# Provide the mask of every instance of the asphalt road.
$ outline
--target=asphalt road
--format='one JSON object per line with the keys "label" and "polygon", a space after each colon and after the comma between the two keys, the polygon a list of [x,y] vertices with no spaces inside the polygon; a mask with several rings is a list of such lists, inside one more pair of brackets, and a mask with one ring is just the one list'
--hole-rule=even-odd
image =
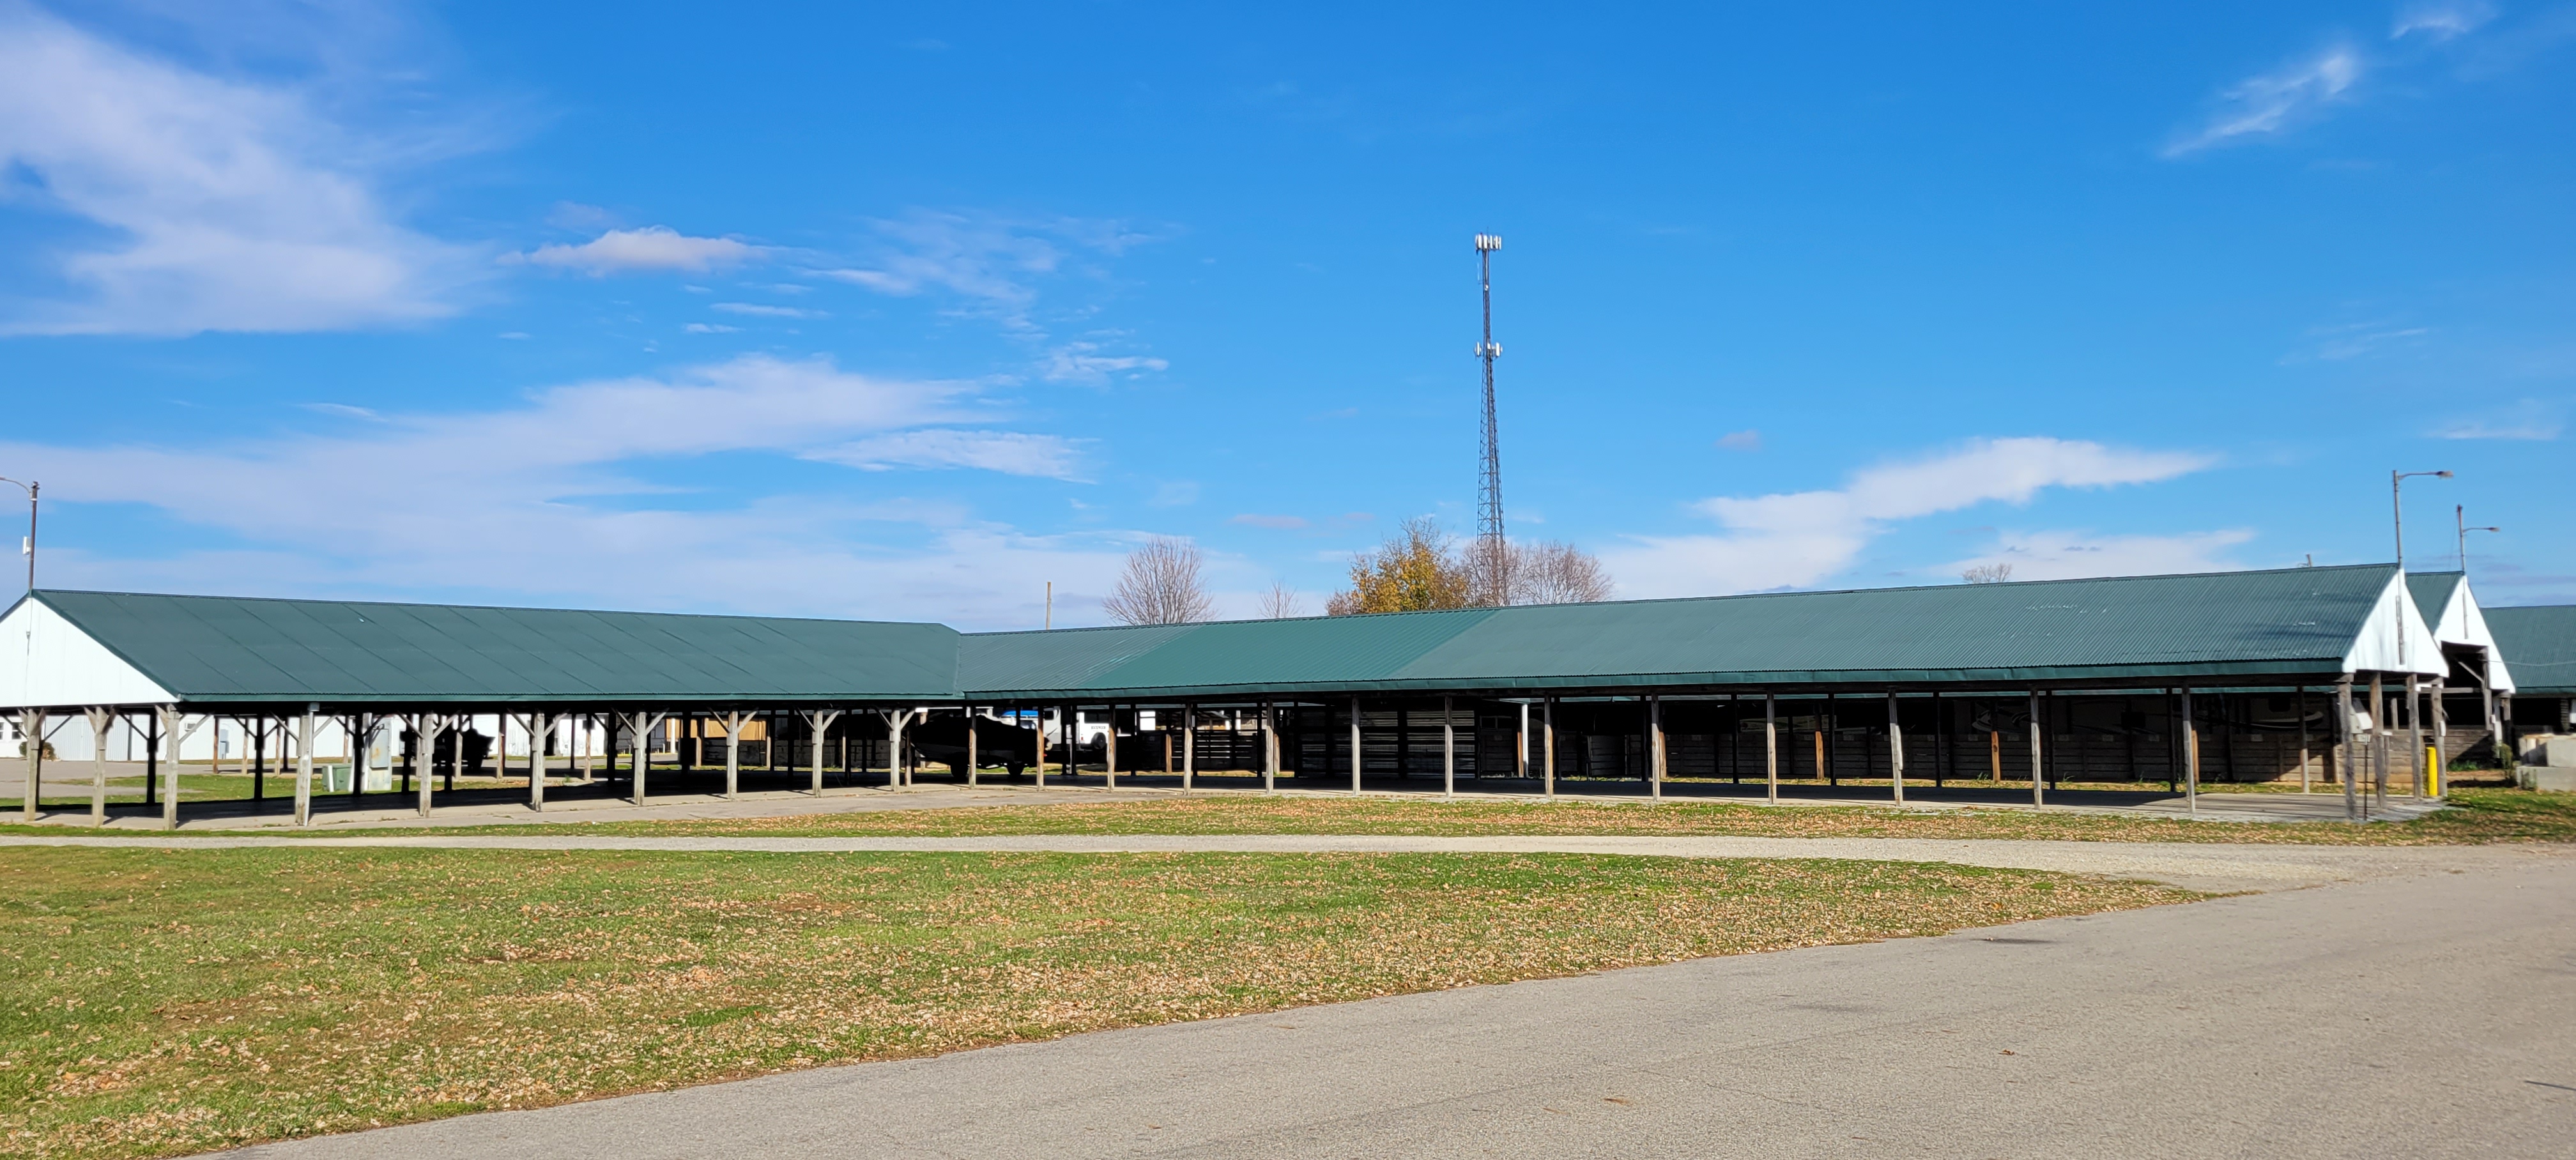
{"label": "asphalt road", "polygon": [[264,1146],[237,1155],[271,1157],[967,1157],[2395,1156],[2567,1156],[2576,1153],[2576,862],[2550,859],[2453,873],[2417,874],[1922,939],[1738,957],[1095,1035]]}

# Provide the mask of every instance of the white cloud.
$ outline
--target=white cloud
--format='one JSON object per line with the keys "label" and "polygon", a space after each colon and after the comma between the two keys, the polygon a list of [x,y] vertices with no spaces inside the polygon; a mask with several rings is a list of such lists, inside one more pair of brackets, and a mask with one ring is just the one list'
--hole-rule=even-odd
{"label": "white cloud", "polygon": [[2563,407],[2527,399],[2501,412],[2481,417],[2466,417],[2450,421],[2433,432],[2436,437],[2457,440],[2491,439],[2500,440],[2547,441],[2557,439],[2563,430]]}
{"label": "white cloud", "polygon": [[2099,536],[2079,531],[2003,532],[1991,549],[1982,555],[1951,562],[1936,570],[1935,579],[1954,579],[1971,567],[2008,564],[2014,581],[2225,571],[2245,567],[2226,556],[2226,550],[2253,540],[2252,530],[2227,529],[2172,536],[2130,535]]}
{"label": "white cloud", "polygon": [[1023,219],[991,214],[949,211],[916,211],[903,218],[875,220],[874,227],[887,242],[883,252],[867,264],[811,272],[888,295],[911,296],[938,289],[976,302],[978,312],[998,318],[1014,329],[1032,327],[1027,315],[1037,298],[1035,280],[1059,273],[1081,253],[1112,255],[1148,238],[1119,222],[1071,218]]}
{"label": "white cloud", "polygon": [[1995,501],[2026,504],[2044,489],[2105,487],[2165,480],[2208,466],[2214,460],[2199,454],[2116,449],[2091,442],[2029,437],[1975,441],[1945,454],[1860,470],[1842,489],[1736,498],[1712,498],[1693,505],[1728,529],[1723,535],[1635,538],[1632,546],[1602,554],[1624,593],[1645,596],[1699,595],[1811,585],[1847,567],[1891,523]]}
{"label": "white cloud", "polygon": [[1748,429],[1729,433],[1720,437],[1715,444],[1719,448],[1728,450],[1749,451],[1761,450],[1763,443],[1762,438],[1758,430]]}
{"label": "white cloud", "polygon": [[536,392],[522,406],[450,415],[392,415],[364,429],[226,443],[211,449],[0,444],[0,457],[36,473],[72,520],[88,504],[136,503],[241,541],[237,547],[167,556],[112,557],[48,550],[51,583],[290,594],[388,595],[940,619],[966,624],[1034,624],[1042,578],[1076,592],[1106,592],[1123,555],[1111,536],[1081,541],[1032,536],[972,518],[954,505],[867,498],[859,487],[731,500],[700,495],[656,475],[722,452],[802,457],[867,439],[966,419],[972,385],[888,380],[841,371],[825,360],[789,361],[753,356],[658,376],[575,384]]}
{"label": "white cloud", "polygon": [[693,322],[683,325],[684,332],[694,334],[718,334],[738,332],[740,328],[728,325],[697,322]]}
{"label": "white cloud", "polygon": [[53,300],[15,305],[0,332],[181,335],[205,331],[292,332],[408,323],[452,314],[454,291],[472,276],[467,252],[404,227],[381,204],[362,158],[384,152],[320,117],[305,97],[289,87],[218,78],[117,46],[31,7],[0,4],[0,161],[34,178],[13,183],[25,208],[89,221],[100,235],[51,256],[66,286]]}
{"label": "white cloud", "polygon": [[2402,39],[2411,35],[2422,35],[2437,42],[2446,41],[2471,32],[2494,18],[2495,7],[2480,0],[2461,2],[2418,3],[2403,9],[2392,25],[2391,40]]}
{"label": "white cloud", "polygon": [[1076,443],[1058,436],[987,430],[929,429],[869,438],[806,453],[806,458],[876,471],[898,468],[974,468],[1008,474],[1074,480],[1079,479]]}
{"label": "white cloud", "polygon": [[609,229],[593,240],[578,245],[548,244],[528,253],[504,255],[503,261],[589,273],[593,276],[654,271],[683,271],[700,272],[758,260],[769,250],[729,238],[687,236],[665,226],[654,225],[633,230]]}
{"label": "white cloud", "polygon": [[804,319],[827,316],[824,311],[763,304],[732,302],[712,303],[711,310],[747,316]]}
{"label": "white cloud", "polygon": [[1096,385],[1106,384],[1113,375],[1142,371],[1162,371],[1168,369],[1168,362],[1160,358],[1140,356],[1115,356],[1099,354],[1100,345],[1088,342],[1071,342],[1050,350],[1041,371],[1042,376],[1049,381]]}
{"label": "white cloud", "polygon": [[2218,110],[2202,125],[2177,137],[2163,149],[2163,156],[2173,158],[2246,139],[2276,135],[2313,119],[2329,104],[2343,97],[2361,77],[2367,68],[2364,58],[2352,48],[2337,46],[2270,72],[2251,77],[2222,92]]}
{"label": "white cloud", "polygon": [[2346,361],[2376,354],[2387,348],[2408,344],[2431,333],[2428,327],[2402,327],[2382,322],[2365,322],[2313,328],[2307,334],[2316,343],[2311,351],[2293,354],[2282,361],[2292,363],[2311,358],[2324,361]]}

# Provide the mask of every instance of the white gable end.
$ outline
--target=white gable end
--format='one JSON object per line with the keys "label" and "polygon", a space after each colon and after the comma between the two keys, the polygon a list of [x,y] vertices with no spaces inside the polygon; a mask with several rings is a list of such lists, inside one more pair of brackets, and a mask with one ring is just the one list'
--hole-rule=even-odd
{"label": "white gable end", "polygon": [[2405,575],[2400,571],[2392,575],[2345,658],[2343,668],[2348,673],[2374,671],[2439,676],[2447,672],[2437,639],[2420,614],[2407,588]]}
{"label": "white gable end", "polygon": [[24,599],[0,621],[0,708],[164,704],[178,699],[38,599]]}

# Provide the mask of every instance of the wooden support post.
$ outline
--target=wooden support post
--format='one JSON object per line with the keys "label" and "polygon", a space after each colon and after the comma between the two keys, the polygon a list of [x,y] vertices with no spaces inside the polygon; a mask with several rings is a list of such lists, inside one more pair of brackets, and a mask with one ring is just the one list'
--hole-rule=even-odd
{"label": "wooden support post", "polygon": [[1650,796],[1658,799],[1662,798],[1666,769],[1665,735],[1660,716],[1661,696],[1649,695],[1646,700],[1648,735],[1648,775],[1650,782]]}
{"label": "wooden support post", "polygon": [[[1181,765],[1182,787],[1185,791],[1194,790],[1195,760],[1195,738],[1197,719],[1197,712],[1194,704],[1184,704],[1181,710]],[[1268,732],[1267,709],[1265,705],[1264,732]]]}
{"label": "wooden support post", "polygon": [[[1263,789],[1265,793],[1275,793],[1275,782],[1279,769],[1280,748],[1277,730],[1277,705],[1266,701],[1261,707],[1261,726],[1263,738]],[[1195,725],[1194,719],[1192,725],[1194,731]]]}
{"label": "wooden support post", "polygon": [[1442,704],[1443,750],[1443,792],[1445,798],[1454,798],[1456,763],[1456,737],[1453,718],[1454,698],[1444,697]]}
{"label": "wooden support post", "polygon": [[118,718],[113,709],[103,706],[93,706],[85,713],[92,730],[93,778],[91,809],[91,825],[104,826],[106,822],[107,760],[108,731]]}
{"label": "wooden support post", "polygon": [[908,708],[885,714],[889,728],[889,788],[897,785],[910,786],[911,780],[904,759],[902,735],[917,710]]}
{"label": "wooden support post", "polygon": [[2382,674],[2374,672],[2370,684],[2368,714],[2372,772],[2371,796],[2364,804],[2363,816],[2366,821],[2371,808],[2385,809],[2387,778],[2386,732],[2384,715],[2386,706]]}
{"label": "wooden support post", "polygon": [[2040,695],[2036,690],[2028,693],[2029,749],[2030,774],[2032,781],[2034,806],[2044,805],[2045,774],[2042,731],[2044,723]]}
{"label": "wooden support post", "polygon": [[1046,764],[1047,742],[1043,707],[1032,711],[1033,759],[1032,767],[1037,788],[1042,789],[1046,786]]}
{"label": "wooden support post", "polygon": [[2187,810],[2188,815],[2196,818],[2199,780],[2199,760],[2196,722],[2193,716],[2191,690],[2185,686],[2180,693],[2181,740],[2184,760]]}
{"label": "wooden support post", "polygon": [[[542,812],[545,804],[545,780],[546,767],[544,757],[545,744],[554,724],[553,716],[540,712],[532,712],[524,719],[530,746],[529,776],[530,786],[529,808],[534,812]],[[731,766],[729,742],[729,762],[728,797],[731,796]]]}
{"label": "wooden support post", "polygon": [[979,785],[979,741],[976,710],[970,704],[964,712],[966,761],[966,784],[971,788]]}
{"label": "wooden support post", "polygon": [[38,820],[41,785],[41,763],[43,744],[43,725],[44,715],[41,710],[25,709],[21,714],[22,754],[25,768],[22,801],[22,820],[31,825]]}
{"label": "wooden support post", "polygon": [[1780,774],[1777,728],[1776,696],[1767,690],[1764,694],[1764,739],[1767,779],[1767,800],[1774,805],[1778,802]]}
{"label": "wooden support post", "polygon": [[443,730],[442,718],[424,713],[413,717],[414,749],[410,763],[416,798],[416,812],[424,819],[432,814],[432,788],[436,739]]}
{"label": "wooden support post", "polygon": [[[170,739],[170,755],[162,797],[162,822],[165,830],[176,830],[179,824],[178,813],[180,759],[185,738],[193,733],[194,728],[183,732],[178,728],[184,719],[176,705],[161,706],[157,711],[160,724],[159,735]],[[211,731],[219,725],[216,718],[208,716],[199,725]]]}
{"label": "wooden support post", "polygon": [[727,748],[725,764],[725,787],[722,797],[727,800],[736,800],[738,793],[739,765],[739,737],[742,726],[748,722],[752,714],[737,710],[709,718],[711,722],[722,728]]}
{"label": "wooden support post", "polygon": [[312,790],[312,746],[316,716],[320,708],[318,704],[309,704],[299,721],[296,746],[297,768],[294,804],[295,823],[299,826],[309,826],[311,822]]}
{"label": "wooden support post", "polygon": [[2405,675],[2405,717],[2409,773],[2408,780],[2408,795],[2420,802],[2425,796],[2425,750],[2419,677],[2411,672]]}
{"label": "wooden support post", "polygon": [[1351,699],[1351,710],[1349,735],[1351,764],[1351,791],[1356,795],[1361,793],[1363,788],[1364,754],[1361,714],[1362,710],[1360,697],[1354,695]]}
{"label": "wooden support post", "polygon": [[1543,797],[1554,798],[1556,791],[1556,733],[1553,726],[1553,708],[1557,698],[1550,696],[1545,699],[1542,705],[1542,719],[1541,726],[1543,753],[1542,767]]}
{"label": "wooden support post", "polygon": [[1888,740],[1893,803],[1902,806],[1905,802],[1904,761],[1903,738],[1898,709],[1899,705],[1896,691],[1890,690],[1887,696],[1888,724]]}
{"label": "wooden support post", "polygon": [[2309,764],[2311,756],[2311,733],[2308,722],[2308,688],[2302,684],[2297,691],[2295,710],[2298,716],[2299,730],[2299,744],[2298,757],[2301,791],[2303,795],[2311,792],[2311,777]]}
{"label": "wooden support post", "polygon": [[2447,678],[2438,676],[2431,682],[2427,707],[2431,725],[2431,741],[2426,757],[2426,797],[2437,799],[2443,795],[2444,770],[2447,760],[2447,714],[2444,702]]}
{"label": "wooden support post", "polygon": [[[812,796],[822,796],[823,788],[825,738],[831,725],[843,714],[844,710],[810,710],[803,713],[811,732],[811,774],[809,792]],[[969,765],[971,772],[973,755],[973,733],[971,710],[968,725]]]}
{"label": "wooden support post", "polygon": [[[1514,775],[1515,779],[1526,779],[1528,775],[1530,727],[1530,704],[1524,699],[1519,705],[1519,727],[1515,736]],[[1480,764],[1480,778],[1483,769]]]}
{"label": "wooden support post", "polygon": [[1989,730],[1989,753],[1990,775],[1989,780],[1999,784],[2001,780],[2002,765],[2001,746],[2001,728],[1997,727]]}
{"label": "wooden support post", "polygon": [[1825,696],[1823,707],[1819,715],[1815,741],[1819,780],[1825,781],[1831,787],[1839,784],[1832,764],[1833,756],[1831,731],[1838,723],[1835,711],[1835,693],[1828,692]]}
{"label": "wooden support post", "polygon": [[2349,749],[2350,728],[2352,715],[2352,679],[2347,673],[2336,684],[2332,706],[2332,728],[2329,734],[2329,759],[2336,767],[2332,772],[2341,783],[2345,798],[2347,821],[2357,823],[2360,819],[2356,781],[2352,773],[2352,756]]}
{"label": "wooden support post", "polygon": [[1104,766],[1105,788],[1114,791],[1117,783],[1116,748],[1118,740],[1118,712],[1114,703],[1105,707],[1106,727],[1104,734]]}

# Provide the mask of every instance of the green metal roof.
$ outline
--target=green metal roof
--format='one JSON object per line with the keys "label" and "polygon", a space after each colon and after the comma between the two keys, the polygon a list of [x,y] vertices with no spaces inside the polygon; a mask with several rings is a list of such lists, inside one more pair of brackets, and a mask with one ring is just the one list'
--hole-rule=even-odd
{"label": "green metal roof", "polygon": [[2576,695],[2576,606],[2555,606],[2496,607],[2483,609],[2483,616],[2512,677],[2518,694]]}
{"label": "green metal roof", "polygon": [[2409,594],[2427,627],[2438,629],[2442,615],[2459,587],[2466,582],[2466,574],[2456,571],[2445,572],[2409,573],[2406,580]]}
{"label": "green metal roof", "polygon": [[767,705],[881,699],[945,700],[954,696],[957,633],[946,625],[359,602],[46,591],[33,596],[183,701],[260,703],[357,701],[443,703],[737,701]]}
{"label": "green metal roof", "polygon": [[43,591],[36,598],[185,703],[532,703],[779,706],[870,701],[1110,701],[1403,691],[1515,693],[1691,687],[1908,686],[2092,682],[2148,685],[2337,674],[2395,571],[2377,566],[1823,592],[1198,624],[963,635],[932,624]]}
{"label": "green metal roof", "polygon": [[[1802,593],[966,636],[960,684],[978,698],[1115,700],[1266,693],[1539,689],[2124,680],[2337,672],[2395,571],[2389,564],[2232,573]],[[1080,670],[1052,657],[1086,657]]]}

